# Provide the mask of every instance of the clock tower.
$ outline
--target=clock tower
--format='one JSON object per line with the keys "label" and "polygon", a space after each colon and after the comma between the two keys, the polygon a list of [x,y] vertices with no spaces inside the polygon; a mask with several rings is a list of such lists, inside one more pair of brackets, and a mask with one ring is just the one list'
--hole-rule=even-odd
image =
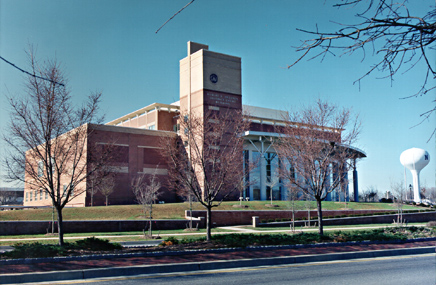
{"label": "clock tower", "polygon": [[210,110],[219,111],[222,109],[229,110],[236,110],[241,111],[242,107],[241,93],[241,58],[210,51],[207,45],[192,42],[188,42],[188,55],[180,61],[180,112],[185,113],[194,112],[199,115],[203,115]]}

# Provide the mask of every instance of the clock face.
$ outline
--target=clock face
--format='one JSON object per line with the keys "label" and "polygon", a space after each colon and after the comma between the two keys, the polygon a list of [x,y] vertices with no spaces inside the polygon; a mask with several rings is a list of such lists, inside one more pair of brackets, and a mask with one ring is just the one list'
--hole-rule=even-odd
{"label": "clock face", "polygon": [[210,81],[215,84],[216,83],[218,82],[218,76],[215,74],[211,74],[210,77]]}

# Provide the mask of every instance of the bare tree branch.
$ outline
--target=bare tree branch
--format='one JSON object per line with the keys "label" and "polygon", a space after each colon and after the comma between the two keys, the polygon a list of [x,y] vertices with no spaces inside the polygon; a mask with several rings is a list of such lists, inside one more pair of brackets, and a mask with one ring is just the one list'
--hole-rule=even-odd
{"label": "bare tree branch", "polygon": [[52,79],[42,77],[37,75],[33,73],[33,74],[17,66],[11,62],[0,56],[0,59],[17,69],[22,72],[30,76],[40,79],[52,82],[52,83],[57,84],[62,86],[66,86],[62,83],[57,82],[55,81],[50,80]]}
{"label": "bare tree branch", "polygon": [[[67,204],[86,191],[86,178],[104,165],[105,161],[108,157],[109,152],[94,151],[94,146],[88,144],[88,137],[93,131],[88,123],[100,121],[97,115],[101,94],[90,94],[87,104],[77,110],[71,103],[71,97],[66,86],[66,80],[58,65],[55,61],[47,61],[42,65],[38,64],[31,50],[29,58],[33,73],[39,76],[29,76],[27,80],[26,93],[20,97],[9,98],[10,112],[9,130],[2,136],[9,149],[4,161],[8,179],[25,182],[25,192],[29,194],[31,200],[34,194],[35,202],[38,194],[41,201],[43,193],[50,197],[51,203],[56,209],[58,218],[59,245],[63,246],[63,223],[62,210]],[[84,162],[88,159],[93,162],[92,167]],[[88,151],[93,153],[92,158],[88,157]]]}
{"label": "bare tree branch", "polygon": [[281,168],[281,175],[286,184],[293,192],[297,191],[317,201],[319,233],[323,234],[322,210],[321,203],[334,191],[342,190],[348,182],[345,175],[351,167],[349,159],[357,159],[348,147],[356,142],[360,131],[360,124],[356,116],[352,116],[350,109],[341,109],[334,105],[319,100],[315,105],[304,108],[299,112],[289,114],[286,120],[286,126],[279,128],[278,132],[283,134],[279,141],[275,142],[275,148],[285,167]]}
{"label": "bare tree branch", "polygon": [[[316,35],[316,38],[304,40],[300,46],[296,47],[296,51],[304,52],[300,57],[287,67],[290,68],[294,66],[313,51],[319,50],[314,56],[307,58],[311,60],[321,56],[323,60],[327,54],[336,55],[335,51],[340,51],[340,55],[351,54],[359,50],[363,52],[363,60],[366,56],[366,48],[372,49],[374,55],[382,55],[381,60],[377,61],[369,70],[354,82],[360,85],[360,81],[377,70],[383,73],[393,82],[395,75],[399,72],[405,73],[416,67],[419,62],[423,61],[427,70],[423,83],[415,94],[408,97],[418,97],[426,94],[436,86],[429,86],[429,79],[436,80],[436,71],[434,63],[430,60],[429,56],[436,48],[436,13],[435,4],[429,3],[430,11],[421,16],[412,16],[406,5],[407,1],[372,0],[368,1],[356,0],[346,0],[334,5],[334,7],[349,7],[355,9],[364,5],[364,11],[355,15],[361,21],[356,24],[341,24],[339,29],[332,32],[311,31],[296,29],[310,35]],[[432,108],[429,115],[436,110]]]}
{"label": "bare tree branch", "polygon": [[152,236],[152,215],[153,205],[157,199],[160,194],[161,184],[157,178],[157,172],[158,168],[157,166],[153,174],[142,173],[138,173],[135,177],[132,178],[131,184],[132,190],[136,197],[138,203],[143,206],[144,217],[147,218],[147,211],[149,214],[149,225],[148,229],[150,239]]}
{"label": "bare tree branch", "polygon": [[221,202],[237,191],[245,178],[243,167],[243,139],[242,135],[248,128],[249,124],[239,111],[222,109],[219,111],[209,112],[205,114],[191,113],[181,113],[179,120],[181,136],[174,138],[164,138],[162,142],[162,155],[168,159],[169,176],[174,188],[190,192],[207,211],[207,239],[210,240],[211,218],[211,209],[219,206]]}
{"label": "bare tree branch", "polygon": [[177,15],[190,5],[196,0],[193,0],[191,1],[186,5],[178,11],[171,17],[160,27],[157,29],[155,33],[157,34],[163,27]]}

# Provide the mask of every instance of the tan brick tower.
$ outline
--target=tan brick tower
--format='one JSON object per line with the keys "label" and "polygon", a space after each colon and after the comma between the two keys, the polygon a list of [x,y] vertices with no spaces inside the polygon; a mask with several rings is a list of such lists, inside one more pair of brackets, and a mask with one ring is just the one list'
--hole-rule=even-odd
{"label": "tan brick tower", "polygon": [[209,51],[207,45],[200,44],[192,42],[188,42],[188,55],[180,61],[180,108],[181,112],[193,111],[204,114],[208,110],[218,110],[221,108],[241,110],[242,106],[241,95],[241,58]]}
{"label": "tan brick tower", "polygon": [[[196,118],[195,123],[203,126],[213,133],[210,125],[206,127],[207,124],[223,124],[229,126],[233,122],[227,121],[211,119],[211,117],[221,116],[226,118],[233,117],[232,112],[242,112],[241,87],[241,58],[209,51],[207,45],[200,44],[192,42],[188,42],[188,55],[180,61],[180,111],[183,117],[182,119],[191,123],[191,117]],[[204,133],[195,137],[196,152],[191,151],[191,145],[188,133],[181,130],[180,134],[185,144],[186,150],[189,156],[195,161],[199,154],[199,149],[210,148],[220,149],[220,146],[211,146],[206,142]],[[204,177],[208,172],[202,172],[201,168],[195,162],[193,166],[198,180],[204,192]]]}

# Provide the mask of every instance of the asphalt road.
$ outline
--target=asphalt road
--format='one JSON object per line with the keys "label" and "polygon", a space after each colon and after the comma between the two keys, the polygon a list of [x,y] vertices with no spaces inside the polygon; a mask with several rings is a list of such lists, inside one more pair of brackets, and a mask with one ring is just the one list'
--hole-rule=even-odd
{"label": "asphalt road", "polygon": [[422,285],[429,284],[436,285],[436,254],[431,254],[411,256],[402,256],[379,258],[317,263],[247,268],[238,268],[226,270],[194,272],[185,274],[181,273],[130,277],[120,277],[103,280],[90,280],[89,282],[77,281],[68,282],[68,284],[106,284],[112,285],[152,284],[176,284],[180,285],[213,284],[225,285],[238,284],[311,284],[333,284],[337,285],[344,284],[363,284],[367,285],[372,284],[396,285],[405,284],[418,284]]}

